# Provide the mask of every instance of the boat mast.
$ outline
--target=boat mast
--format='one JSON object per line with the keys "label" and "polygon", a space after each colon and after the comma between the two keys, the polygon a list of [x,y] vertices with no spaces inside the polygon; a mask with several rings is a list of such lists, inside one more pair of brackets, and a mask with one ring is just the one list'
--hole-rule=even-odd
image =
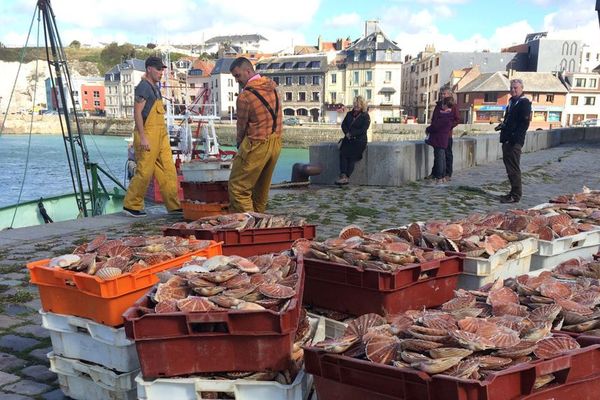
{"label": "boat mast", "polygon": [[[37,6],[42,16],[46,46],[47,59],[54,88],[58,93],[58,105],[62,110],[64,117],[64,126],[61,118],[61,126],[74,191],[80,212],[84,217],[88,216],[86,193],[83,184],[82,174],[90,188],[90,181],[86,169],[81,170],[77,152],[79,147],[84,165],[89,164],[89,156],[81,137],[77,114],[74,112],[76,128],[74,131],[69,114],[69,104],[73,104],[73,111],[75,111],[75,105],[67,62],[57,28],[54,14],[50,4],[50,0],[38,0]],[[69,100],[65,90],[65,84],[69,90]],[[52,79],[52,69],[55,74],[55,79]]]}

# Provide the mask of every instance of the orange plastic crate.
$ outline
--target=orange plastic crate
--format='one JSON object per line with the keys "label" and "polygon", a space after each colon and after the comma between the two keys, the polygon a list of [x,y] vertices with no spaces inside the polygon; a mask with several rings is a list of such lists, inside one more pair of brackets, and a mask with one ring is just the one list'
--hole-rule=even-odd
{"label": "orange plastic crate", "polygon": [[159,280],[155,273],[180,266],[195,256],[201,256],[210,257],[222,254],[222,248],[221,243],[213,242],[208,248],[192,252],[182,256],[149,267],[132,273],[127,273],[111,279],[103,280],[93,275],[56,268],[48,267],[49,259],[32,262],[27,265],[32,283],[38,286],[43,310],[55,313],[88,318],[100,323],[111,326],[118,326],[123,324],[122,313],[137,300],[144,295],[147,290]]}
{"label": "orange plastic crate", "polygon": [[192,221],[205,217],[210,216],[220,215],[227,214],[228,210],[229,204],[221,203],[201,203],[199,204],[183,200],[181,203],[183,211],[184,219]]}

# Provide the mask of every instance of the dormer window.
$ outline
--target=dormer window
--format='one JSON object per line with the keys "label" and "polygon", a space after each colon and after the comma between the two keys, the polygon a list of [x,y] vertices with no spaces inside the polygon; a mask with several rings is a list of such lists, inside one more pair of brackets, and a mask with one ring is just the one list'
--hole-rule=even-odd
{"label": "dormer window", "polygon": [[373,52],[371,51],[367,51],[366,56],[366,61],[373,61]]}
{"label": "dormer window", "polygon": [[358,51],[355,51],[354,54],[353,58],[354,62],[358,62],[359,60],[359,56],[360,56]]}

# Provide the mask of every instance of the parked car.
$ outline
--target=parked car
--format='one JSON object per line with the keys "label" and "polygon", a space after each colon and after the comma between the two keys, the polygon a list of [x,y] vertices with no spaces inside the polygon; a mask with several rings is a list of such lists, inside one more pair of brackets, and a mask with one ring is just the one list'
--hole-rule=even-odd
{"label": "parked car", "polygon": [[286,125],[292,126],[296,126],[296,125],[300,126],[302,125],[302,121],[299,118],[295,117],[288,117],[283,120],[283,124]]}

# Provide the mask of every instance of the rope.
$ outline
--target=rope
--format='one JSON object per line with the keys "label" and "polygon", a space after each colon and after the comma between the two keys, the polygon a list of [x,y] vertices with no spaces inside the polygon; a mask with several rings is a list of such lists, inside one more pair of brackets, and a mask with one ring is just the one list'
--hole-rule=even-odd
{"label": "rope", "polygon": [[[28,144],[26,157],[25,162],[25,166],[16,206],[14,210],[10,226],[12,229],[16,216],[16,214],[20,205],[26,177],[28,171],[28,167],[31,147],[32,132],[34,115],[36,96],[37,91],[38,75],[38,71],[39,61],[40,60],[36,59],[35,72],[35,82],[32,99],[32,111],[30,121]],[[40,14],[38,14],[37,46],[39,49],[40,35]]]}
{"label": "rope", "polygon": [[[0,137],[4,131],[5,123],[8,115],[8,111],[10,107],[15,90],[21,68],[24,59],[33,25],[35,20],[35,16],[37,11],[37,7],[34,11],[30,25],[25,44],[22,50],[16,77],[13,85],[6,109],[6,112],[3,119],[2,124],[0,127]],[[39,14],[38,16],[38,33],[39,31]]]}

